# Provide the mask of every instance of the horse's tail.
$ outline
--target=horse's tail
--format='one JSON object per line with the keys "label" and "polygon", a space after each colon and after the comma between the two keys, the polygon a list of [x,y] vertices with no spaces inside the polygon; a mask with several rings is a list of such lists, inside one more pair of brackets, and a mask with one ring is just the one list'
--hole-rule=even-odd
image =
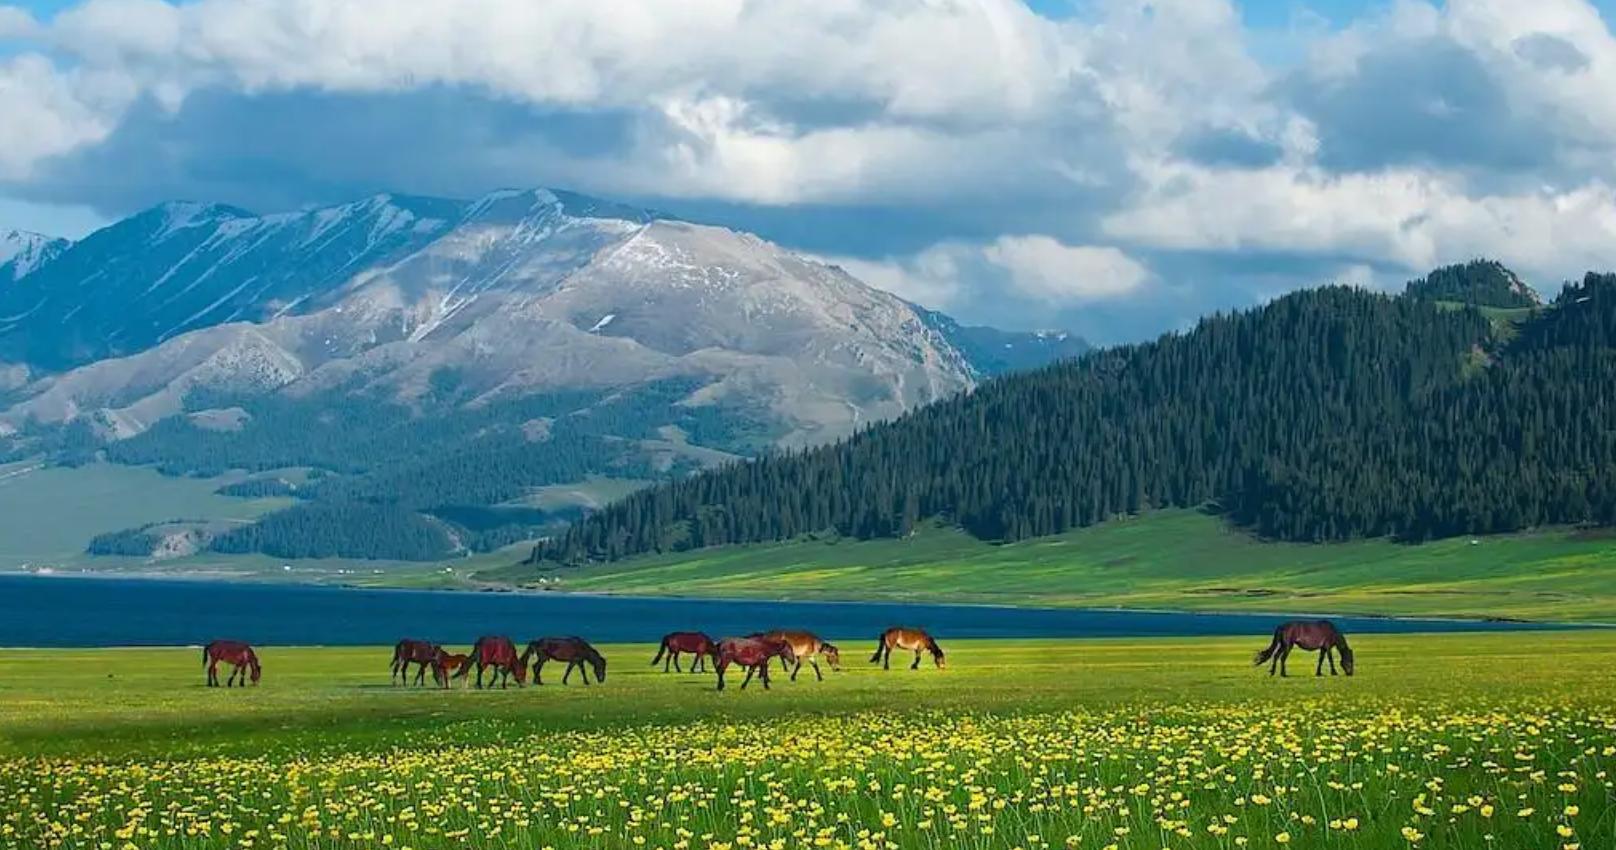
{"label": "horse's tail", "polygon": [[474,644],[471,651],[466,658],[461,664],[459,670],[454,674],[453,678],[465,678],[473,665],[473,661],[480,656],[483,643],[483,639],[479,638]]}
{"label": "horse's tail", "polygon": [[1271,643],[1264,649],[1258,652],[1254,655],[1253,662],[1253,666],[1259,666],[1269,661],[1275,654],[1279,652],[1283,642],[1282,634],[1284,629],[1282,626],[1275,629]]}
{"label": "horse's tail", "polygon": [[879,663],[881,659],[883,650],[885,648],[887,632],[883,632],[877,639],[877,649],[870,659],[870,663]]}
{"label": "horse's tail", "polygon": [[651,666],[654,666],[661,662],[665,654],[668,650],[668,639],[665,637],[660,645],[658,650],[651,662]]}
{"label": "horse's tail", "polygon": [[205,669],[209,663],[209,653],[210,645],[204,645],[201,651],[202,665]]}

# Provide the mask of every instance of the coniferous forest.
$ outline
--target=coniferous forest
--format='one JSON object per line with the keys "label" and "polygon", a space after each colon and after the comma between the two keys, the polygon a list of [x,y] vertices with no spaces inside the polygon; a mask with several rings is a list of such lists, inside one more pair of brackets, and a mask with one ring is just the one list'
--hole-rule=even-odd
{"label": "coniferous forest", "polygon": [[733,543],[774,541],[825,530],[862,538],[906,535],[922,518],[942,518],[985,540],[1012,541],[1057,533],[1157,507],[1206,507],[1261,536],[1302,542],[1388,536],[1410,541],[1567,523],[1616,524],[1616,275],[1593,275],[1567,287],[1552,304],[1515,322],[1438,302],[1465,296],[1464,278],[1488,268],[1454,267],[1428,288],[1399,298],[1341,287],[1299,292],[1247,312],[1209,317],[1189,332],[1113,349],[998,381],[825,447],[766,456],[642,491],[583,519],[535,549],[533,558],[569,564]]}

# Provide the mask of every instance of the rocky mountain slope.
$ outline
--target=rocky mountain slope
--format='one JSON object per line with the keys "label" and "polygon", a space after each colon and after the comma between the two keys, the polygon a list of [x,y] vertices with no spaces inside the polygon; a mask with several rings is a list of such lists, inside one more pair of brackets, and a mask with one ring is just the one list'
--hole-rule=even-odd
{"label": "rocky mountain slope", "polygon": [[[301,494],[330,504],[377,503],[464,519],[462,508],[519,499],[527,489],[600,475],[644,480],[779,446],[817,444],[970,388],[986,376],[1071,353],[1070,341],[966,327],[755,236],[560,191],[500,191],[469,203],[383,195],[340,206],[266,217],[219,205],[165,203],[90,235],[0,290],[0,362],[13,363],[0,390],[0,436],[6,455],[151,463],[176,475],[312,467],[334,476]],[[363,510],[324,508],[299,514],[311,523],[380,522]],[[423,535],[436,534],[437,522],[391,517]]]}
{"label": "rocky mountain slope", "polygon": [[60,256],[71,245],[69,241],[40,234],[13,229],[0,231],[0,286],[10,284]]}

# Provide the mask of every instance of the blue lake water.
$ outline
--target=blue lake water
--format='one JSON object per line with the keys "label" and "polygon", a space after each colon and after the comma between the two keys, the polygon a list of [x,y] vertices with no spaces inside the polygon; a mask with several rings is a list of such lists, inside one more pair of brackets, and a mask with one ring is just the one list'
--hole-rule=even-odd
{"label": "blue lake water", "polygon": [[[386,645],[406,636],[467,645],[481,634],[507,634],[520,640],[546,635],[580,635],[601,642],[654,641],[672,630],[698,629],[717,636],[742,634],[773,627],[805,628],[835,638],[874,638],[889,624],[921,625],[943,638],[986,637],[1096,637],[1267,634],[1286,617],[1273,615],[1173,613],[916,604],[743,601],[586,596],[555,593],[492,593],[362,589],[320,586],[140,579],[0,575],[0,646],[103,646],[199,644],[223,636],[269,645]],[[1461,631],[1545,628],[1527,624],[1339,617],[1334,620],[1348,633]]]}

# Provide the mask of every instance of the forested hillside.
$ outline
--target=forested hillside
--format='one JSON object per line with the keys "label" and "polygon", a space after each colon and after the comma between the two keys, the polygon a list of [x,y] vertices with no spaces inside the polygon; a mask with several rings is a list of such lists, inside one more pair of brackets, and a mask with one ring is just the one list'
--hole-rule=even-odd
{"label": "forested hillside", "polygon": [[1537,294],[1514,273],[1497,261],[1477,259],[1467,263],[1443,267],[1418,280],[1409,282],[1406,291],[1411,297],[1463,303],[1484,307],[1507,309],[1536,307],[1540,303]]}
{"label": "forested hillside", "polygon": [[582,520],[535,550],[534,558],[571,563],[731,543],[779,540],[818,530],[865,538],[906,535],[921,518],[941,517],[983,539],[1010,541],[1046,535],[1157,507],[1209,506],[1259,535],[1303,542],[1386,536],[1409,540],[1513,530],[1549,523],[1616,522],[1616,276],[1589,275],[1505,339],[1479,309],[1448,309],[1432,300],[1335,287],[1297,293],[1250,312],[1210,317],[1189,333],[1090,354],[1081,359],[993,382],[829,446],[767,457],[642,491]]}

